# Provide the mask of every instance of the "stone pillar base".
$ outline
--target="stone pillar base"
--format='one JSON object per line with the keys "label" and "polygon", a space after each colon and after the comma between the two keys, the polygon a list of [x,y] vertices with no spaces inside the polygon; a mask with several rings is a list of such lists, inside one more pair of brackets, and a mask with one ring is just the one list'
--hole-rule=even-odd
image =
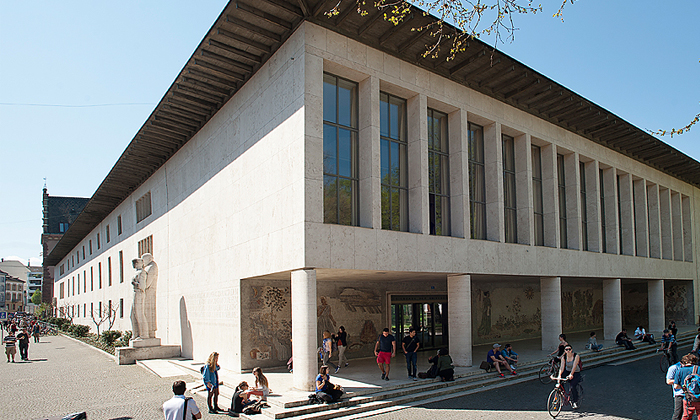
{"label": "stone pillar base", "polygon": [[152,347],[161,346],[161,338],[138,338],[132,339],[129,342],[129,347],[137,348]]}
{"label": "stone pillar base", "polygon": [[155,345],[157,346],[143,347],[119,347],[115,349],[115,355],[118,365],[134,364],[138,360],[159,359],[180,357],[181,353],[181,349],[179,345]]}

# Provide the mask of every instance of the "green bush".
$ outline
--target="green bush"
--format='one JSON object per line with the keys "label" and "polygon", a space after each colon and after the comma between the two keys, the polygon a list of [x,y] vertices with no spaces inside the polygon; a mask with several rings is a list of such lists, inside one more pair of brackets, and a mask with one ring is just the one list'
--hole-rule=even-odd
{"label": "green bush", "polygon": [[91,327],[87,326],[78,324],[73,324],[68,328],[68,332],[73,335],[77,337],[86,337],[89,332]]}
{"label": "green bush", "polygon": [[110,346],[115,344],[114,343],[122,334],[120,331],[116,330],[109,330],[101,333],[101,337],[100,338],[105,344],[110,345]]}
{"label": "green bush", "polygon": [[68,331],[68,327],[71,325],[71,321],[65,318],[53,317],[48,318],[48,323],[56,325],[59,329],[64,331]]}
{"label": "green bush", "polygon": [[128,347],[129,345],[129,341],[131,340],[132,336],[132,331],[128,330],[122,333],[121,336],[114,345],[116,346],[114,347]]}

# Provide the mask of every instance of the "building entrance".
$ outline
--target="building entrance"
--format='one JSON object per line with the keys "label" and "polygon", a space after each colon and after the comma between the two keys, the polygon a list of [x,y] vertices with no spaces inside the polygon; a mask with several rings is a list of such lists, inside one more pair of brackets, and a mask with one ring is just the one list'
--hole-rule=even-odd
{"label": "building entrance", "polygon": [[415,327],[421,344],[419,349],[434,349],[448,346],[447,327],[447,295],[412,296],[402,295],[393,295],[391,301],[392,330],[397,336],[397,349],[401,348],[400,340],[408,333],[410,326]]}

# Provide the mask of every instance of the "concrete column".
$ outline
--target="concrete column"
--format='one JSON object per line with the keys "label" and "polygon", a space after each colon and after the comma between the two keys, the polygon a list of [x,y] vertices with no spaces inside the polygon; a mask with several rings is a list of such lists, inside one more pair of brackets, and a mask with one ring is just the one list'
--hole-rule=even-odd
{"label": "concrete column", "polygon": [[602,252],[602,230],[600,206],[601,204],[600,195],[600,187],[599,168],[598,161],[585,162],[586,203],[582,203],[581,206],[586,206],[587,224],[588,250],[594,252]]}
{"label": "concrete column", "polygon": [[603,281],[603,286],[604,338],[606,340],[614,340],[616,336],[622,329],[622,304],[621,281],[620,279],[607,279]]}
{"label": "concrete column", "polygon": [[659,195],[659,188],[658,184],[648,184],[646,188],[648,204],[647,214],[649,223],[649,230],[648,234],[649,240],[649,257],[656,258],[661,258],[661,221]]}
{"label": "concrete column", "polygon": [[566,202],[567,224],[567,248],[580,250],[582,249],[581,242],[581,214],[580,209],[581,204],[580,183],[579,153],[569,153],[564,156],[565,174]]}
{"label": "concrete column", "polygon": [[448,328],[450,347],[450,352],[455,366],[472,366],[472,327],[471,304],[471,284],[470,275],[456,275],[447,277],[447,286],[449,321]]}
{"label": "concrete column", "polygon": [[381,229],[381,184],[380,139],[380,83],[379,78],[372,76],[360,82],[359,87],[359,188],[360,195],[359,200],[360,226]]}
{"label": "concrete column", "polygon": [[633,181],[634,217],[635,222],[634,227],[635,231],[636,251],[636,256],[649,257],[649,227],[648,214],[646,181],[643,179],[637,179]]}
{"label": "concrete column", "polygon": [[501,123],[494,123],[484,127],[484,150],[485,172],[486,206],[487,239],[492,241],[505,242],[504,219],[504,203],[503,180]]}
{"label": "concrete column", "polygon": [[660,222],[661,228],[661,250],[663,259],[672,260],[673,258],[673,237],[672,228],[671,205],[671,193],[670,189],[663,189],[659,188],[659,195]]}
{"label": "concrete column", "polygon": [[682,221],[681,198],[680,194],[676,192],[671,192],[671,205],[673,248],[673,259],[677,261],[683,261],[683,233],[682,228],[683,224]]}
{"label": "concrete column", "polygon": [[559,236],[560,238],[559,225],[558,192],[557,160],[556,146],[550,144],[546,146],[541,146],[541,159],[543,200],[544,222],[544,245],[550,247],[559,247]]}
{"label": "concrete column", "polygon": [[323,202],[323,90],[323,58],[310,54],[304,54],[304,104],[305,108],[304,117],[304,157],[305,161],[304,170],[304,211],[297,216],[307,222],[324,223]]}
{"label": "concrete column", "polygon": [[558,337],[562,332],[561,290],[561,277],[540,277],[541,301],[542,343],[542,350],[551,350],[558,346]]}
{"label": "concrete column", "polygon": [[618,180],[619,184],[619,203],[620,207],[619,216],[619,222],[622,227],[622,248],[620,253],[624,255],[635,255],[634,214],[633,206],[632,177],[630,174],[619,174]]}
{"label": "concrete column", "polygon": [[469,187],[469,171],[467,137],[467,112],[463,108],[448,114],[449,146],[450,186],[451,236],[463,238],[470,238]]}
{"label": "concrete column", "polygon": [[606,244],[607,253],[620,254],[619,245],[618,210],[617,187],[616,168],[608,168],[603,171],[603,184],[604,190],[605,212]]}
{"label": "concrete column", "polygon": [[655,334],[656,337],[660,337],[662,332],[665,328],[664,293],[664,280],[650,280],[648,283],[648,292],[649,332]]}
{"label": "concrete column", "polygon": [[430,234],[429,218],[429,198],[428,185],[429,181],[428,168],[428,139],[427,116],[427,96],[420,94],[407,99],[408,131],[407,135],[408,181],[408,202],[409,232]]}
{"label": "concrete column", "polygon": [[534,210],[532,184],[531,134],[524,134],[516,137],[514,141],[515,149],[516,190],[518,243],[523,244],[534,244]]}
{"label": "concrete column", "polygon": [[292,353],[294,360],[293,383],[294,387],[303,391],[313,391],[315,387],[315,378],[318,373],[318,358],[316,351],[318,345],[317,340],[317,287],[316,270],[298,270],[291,273],[292,342]]}

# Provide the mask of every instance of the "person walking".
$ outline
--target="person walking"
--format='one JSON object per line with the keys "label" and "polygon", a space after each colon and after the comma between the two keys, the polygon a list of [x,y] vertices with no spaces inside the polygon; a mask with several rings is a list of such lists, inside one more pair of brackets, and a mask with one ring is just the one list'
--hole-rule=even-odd
{"label": "person walking", "polygon": [[174,396],[163,404],[163,411],[165,420],[201,419],[202,415],[193,398],[185,398],[184,394],[186,389],[185,381],[179,380],[173,383],[172,388]]}
{"label": "person walking", "polygon": [[210,355],[202,371],[203,376],[203,380],[208,392],[207,395],[207,401],[209,413],[217,413],[217,411],[225,411],[218,406],[219,386],[218,371],[220,368],[218,361],[219,353],[213,351]]}
{"label": "person walking", "polygon": [[405,337],[402,341],[402,349],[405,354],[408,373],[408,378],[414,380],[412,381],[417,381],[417,351],[420,347],[420,343],[416,335],[416,330],[414,327],[410,327],[409,331],[409,335]]}
{"label": "person walking", "polygon": [[40,335],[41,327],[39,322],[37,320],[34,325],[32,329],[32,333],[34,338],[34,342],[37,343],[41,342],[40,341]]}
{"label": "person walking", "polygon": [[7,362],[10,363],[10,360],[13,364],[15,362],[16,348],[16,343],[17,339],[13,331],[11,329],[2,341],[5,346],[5,350],[7,357]]}
{"label": "person walking", "polygon": [[17,339],[19,350],[21,360],[28,361],[29,334],[28,333],[27,328],[23,328],[17,335]]}
{"label": "person walking", "polygon": [[335,335],[336,344],[338,351],[338,367],[343,367],[341,366],[347,367],[349,364],[347,359],[345,355],[345,352],[347,348],[347,334],[344,326],[341,325],[336,336]]}
{"label": "person walking", "polygon": [[382,372],[381,379],[389,381],[390,380],[389,375],[390,370],[391,358],[395,357],[396,349],[396,341],[393,335],[390,334],[390,330],[388,328],[384,328],[382,333],[378,338],[375,344],[374,354],[378,357],[376,360],[379,367]]}
{"label": "person walking", "polygon": [[323,332],[323,338],[320,350],[320,354],[322,361],[322,365],[331,366],[334,368],[334,373],[337,373],[340,369],[340,365],[337,366],[329,361],[332,354],[332,350],[333,342],[330,331],[327,330]]}

